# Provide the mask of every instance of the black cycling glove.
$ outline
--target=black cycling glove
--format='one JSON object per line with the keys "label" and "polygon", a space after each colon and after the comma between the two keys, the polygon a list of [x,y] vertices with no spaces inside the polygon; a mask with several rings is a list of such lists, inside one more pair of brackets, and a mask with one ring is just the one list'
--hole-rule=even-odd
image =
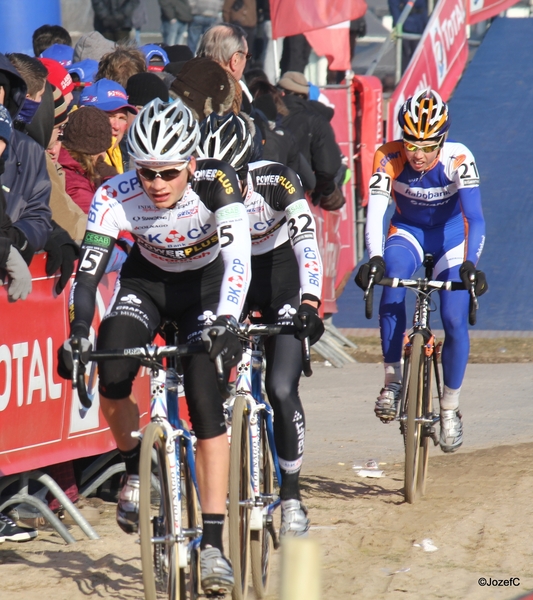
{"label": "black cycling glove", "polygon": [[65,379],[72,379],[73,359],[72,340],[77,339],[79,343],[80,355],[80,361],[84,367],[89,361],[89,356],[92,349],[92,344],[87,338],[79,336],[71,336],[58,350],[58,364],[57,371],[60,376]]}
{"label": "black cycling glove", "polygon": [[242,357],[242,346],[238,336],[238,325],[236,319],[232,316],[218,316],[211,326],[207,326],[202,333],[202,340],[203,340],[211,360],[215,361],[217,356],[221,355],[222,361],[225,369],[227,370],[238,364]]}
{"label": "black cycling glove", "polygon": [[354,281],[361,289],[366,290],[368,287],[372,268],[374,268],[374,284],[377,284],[384,276],[386,267],[383,258],[380,256],[374,256],[366,263],[360,267]]}
{"label": "black cycling glove", "polygon": [[297,330],[295,336],[297,339],[302,340],[308,336],[311,345],[317,342],[323,334],[325,329],[324,325],[318,314],[318,310],[314,307],[306,303],[302,303],[297,312],[293,317],[293,322]]}
{"label": "black cycling glove", "polygon": [[461,266],[459,270],[459,275],[467,290],[469,290],[472,282],[474,282],[474,289],[476,296],[481,296],[488,290],[488,286],[484,272],[476,269],[474,265],[471,261],[465,261]]}

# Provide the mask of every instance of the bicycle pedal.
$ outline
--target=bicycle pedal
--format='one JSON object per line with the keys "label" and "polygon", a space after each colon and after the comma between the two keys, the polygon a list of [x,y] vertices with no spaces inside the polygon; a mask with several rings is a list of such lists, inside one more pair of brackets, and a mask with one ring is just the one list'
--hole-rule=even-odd
{"label": "bicycle pedal", "polygon": [[434,427],[432,427],[428,435],[433,441],[435,446],[438,446],[439,444],[439,437]]}

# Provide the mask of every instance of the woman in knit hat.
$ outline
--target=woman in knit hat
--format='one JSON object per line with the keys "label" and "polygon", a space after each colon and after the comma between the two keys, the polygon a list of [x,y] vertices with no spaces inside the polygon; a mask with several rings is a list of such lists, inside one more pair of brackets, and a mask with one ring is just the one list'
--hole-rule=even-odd
{"label": "woman in knit hat", "polygon": [[107,113],[95,107],[82,107],[69,115],[69,120],[63,132],[62,147],[59,154],[59,162],[64,169],[66,182],[66,190],[70,197],[87,213],[97,188],[104,182],[117,174],[116,169],[105,163],[104,158],[112,140],[112,129]]}

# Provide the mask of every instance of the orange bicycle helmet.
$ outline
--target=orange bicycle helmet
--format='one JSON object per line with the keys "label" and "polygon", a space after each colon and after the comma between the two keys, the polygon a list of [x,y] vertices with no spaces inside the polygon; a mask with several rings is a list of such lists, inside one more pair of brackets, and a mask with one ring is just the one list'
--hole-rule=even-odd
{"label": "orange bicycle helmet", "polygon": [[399,123],[405,136],[423,141],[441,137],[447,132],[450,126],[450,122],[447,104],[442,99],[438,93],[428,88],[428,89],[412,97],[408,98],[399,111],[398,118]]}

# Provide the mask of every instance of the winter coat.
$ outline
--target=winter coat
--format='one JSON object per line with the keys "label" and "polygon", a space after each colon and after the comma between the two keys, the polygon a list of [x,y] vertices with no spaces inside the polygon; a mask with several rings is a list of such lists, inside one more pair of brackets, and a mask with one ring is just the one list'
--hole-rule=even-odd
{"label": "winter coat", "polygon": [[[427,0],[416,0],[414,5],[404,23],[402,28],[404,32],[415,33],[423,33],[423,32],[428,21],[428,9]],[[401,14],[407,3],[405,0],[389,0],[388,3],[390,12],[393,18],[393,25],[395,26]]]}
{"label": "winter coat", "polygon": [[177,19],[182,22],[187,23],[192,22],[192,14],[190,5],[188,0],[158,0],[161,10],[161,19],[164,21],[169,21],[173,19]]}
{"label": "winter coat", "polygon": [[74,159],[64,147],[62,147],[59,154],[58,162],[62,166],[65,176],[65,189],[67,193],[78,206],[87,214],[89,210],[92,200],[97,188],[91,180],[87,177],[86,172],[80,163]]}
{"label": "winter coat", "polygon": [[223,0],[190,0],[191,11],[193,15],[199,15],[209,17],[216,17],[222,12]]}
{"label": "winter coat", "polygon": [[293,94],[286,94],[283,99],[289,111],[289,115],[285,116],[282,121],[282,126],[290,130],[295,137],[300,151],[310,164],[315,174],[317,182],[314,195],[330,195],[335,188],[334,179],[341,165],[341,154],[340,149],[336,142],[334,132],[329,121],[320,114],[321,109],[314,107],[312,103],[305,99]]}
{"label": "winter coat", "polygon": [[94,12],[94,29],[101,33],[105,31],[115,31],[131,29],[133,27],[132,18],[134,11],[140,5],[140,0],[91,0],[92,5]]}
{"label": "winter coat", "polygon": [[243,27],[254,28],[257,24],[257,11],[256,0],[224,0],[223,9],[222,8],[224,22],[237,24]]}
{"label": "winter coat", "polygon": [[83,239],[87,224],[87,214],[78,206],[66,192],[66,179],[64,171],[60,164],[55,164],[50,157],[46,154],[47,165],[49,176],[52,183],[52,189],[50,201],[50,205],[55,222],[66,231],[68,232],[72,239],[79,243]]}
{"label": "winter coat", "polygon": [[[10,139],[5,162],[5,171],[2,177],[2,184],[5,196],[8,214],[14,226],[32,247],[32,253],[44,248],[51,230],[51,212],[49,204],[51,185],[46,167],[45,152],[40,145],[24,133],[14,130]],[[0,53],[0,71],[8,77],[11,83],[11,88],[4,103],[14,121],[22,106],[26,95],[26,85],[13,66],[4,55]],[[23,254],[24,258],[29,262],[28,256]],[[20,251],[20,246],[16,244]]]}

